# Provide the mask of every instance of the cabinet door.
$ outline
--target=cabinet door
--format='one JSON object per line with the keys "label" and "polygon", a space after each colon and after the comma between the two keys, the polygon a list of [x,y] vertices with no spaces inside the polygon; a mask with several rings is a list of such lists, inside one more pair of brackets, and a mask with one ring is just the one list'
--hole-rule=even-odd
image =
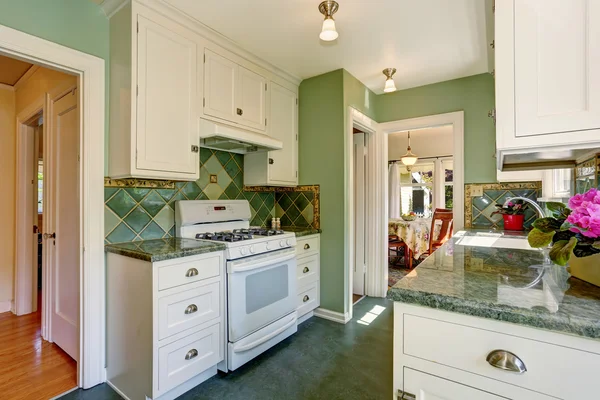
{"label": "cabinet door", "polygon": [[[408,368],[404,368],[404,389],[406,393],[405,398],[414,398],[417,400],[460,400],[464,399],[475,400],[495,400],[504,399],[504,397],[497,396],[488,392],[483,391],[432,375]],[[414,397],[406,396],[411,393]]]}
{"label": "cabinet door", "polygon": [[176,32],[166,28],[142,16],[138,16],[139,30],[137,40],[137,80],[138,86],[137,109],[137,145],[136,168],[145,170],[166,171],[175,173],[194,174],[199,167],[198,154],[192,147],[198,145],[197,102],[197,48],[188,31],[181,28]]}
{"label": "cabinet door", "polygon": [[211,116],[224,119],[232,122],[237,119],[235,102],[236,94],[236,84],[238,72],[238,65],[232,61],[217,54],[207,49],[205,50],[204,101],[204,113]]}
{"label": "cabinet door", "polygon": [[514,2],[515,127],[517,136],[541,135],[562,132],[587,130],[600,128],[600,3],[592,0],[519,0]]}
{"label": "cabinet door", "polygon": [[239,65],[238,83],[236,106],[236,113],[238,116],[238,122],[243,125],[261,130],[265,130],[266,124],[266,115],[265,111],[266,99],[266,79],[262,76]]}
{"label": "cabinet door", "polygon": [[297,162],[298,158],[297,131],[297,106],[296,101],[297,97],[295,93],[275,83],[271,83],[270,115],[269,136],[270,136],[283,142],[283,149],[269,152],[269,158],[273,160],[269,162],[269,181],[275,183],[288,184],[297,185]]}

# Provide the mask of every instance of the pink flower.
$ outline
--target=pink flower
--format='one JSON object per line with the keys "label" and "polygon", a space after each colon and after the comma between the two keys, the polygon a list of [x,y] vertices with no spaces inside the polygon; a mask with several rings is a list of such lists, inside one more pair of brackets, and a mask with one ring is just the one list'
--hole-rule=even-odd
{"label": "pink flower", "polygon": [[568,203],[569,209],[570,207],[573,211],[576,207],[582,206],[581,205],[583,201],[583,195],[581,194],[577,194],[570,198],[570,199]]}
{"label": "pink flower", "polygon": [[583,194],[584,200],[589,201],[593,201],[596,196],[597,196],[598,192],[599,191],[595,188],[592,188],[587,192]]}

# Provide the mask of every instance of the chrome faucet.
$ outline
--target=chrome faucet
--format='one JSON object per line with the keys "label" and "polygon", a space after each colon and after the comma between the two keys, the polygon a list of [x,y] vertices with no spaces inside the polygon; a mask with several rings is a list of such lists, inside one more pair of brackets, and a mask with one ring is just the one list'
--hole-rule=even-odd
{"label": "chrome faucet", "polygon": [[507,199],[503,205],[505,208],[508,204],[508,203],[514,200],[521,200],[531,205],[536,210],[540,217],[541,218],[542,218],[546,217],[546,213],[538,203],[528,198],[519,196],[514,196],[516,197],[511,197]]}

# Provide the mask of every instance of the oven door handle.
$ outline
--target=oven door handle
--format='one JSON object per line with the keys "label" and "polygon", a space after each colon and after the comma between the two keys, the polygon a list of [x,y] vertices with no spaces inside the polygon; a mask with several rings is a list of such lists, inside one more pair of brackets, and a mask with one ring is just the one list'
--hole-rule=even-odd
{"label": "oven door handle", "polygon": [[245,272],[262,268],[268,266],[278,264],[292,259],[296,257],[295,251],[280,257],[274,258],[268,258],[256,263],[248,263],[248,265],[236,266],[235,264],[228,268],[228,272],[232,273]]}
{"label": "oven door handle", "polygon": [[291,321],[269,334],[255,341],[242,346],[236,347],[234,345],[234,352],[237,353],[245,352],[253,349],[257,347],[271,339],[280,334],[292,326],[297,322],[297,317],[294,317]]}

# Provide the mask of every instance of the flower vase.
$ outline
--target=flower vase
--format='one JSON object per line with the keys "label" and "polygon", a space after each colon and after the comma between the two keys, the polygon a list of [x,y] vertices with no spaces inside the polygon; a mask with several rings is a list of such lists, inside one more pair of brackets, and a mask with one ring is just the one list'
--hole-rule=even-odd
{"label": "flower vase", "polygon": [[587,282],[600,287],[600,254],[596,254],[591,256],[579,258],[572,255],[569,260],[569,273],[573,276]]}
{"label": "flower vase", "polygon": [[522,231],[524,228],[524,214],[520,214],[512,215],[505,214],[503,215],[504,225],[504,229],[507,230],[518,231]]}

